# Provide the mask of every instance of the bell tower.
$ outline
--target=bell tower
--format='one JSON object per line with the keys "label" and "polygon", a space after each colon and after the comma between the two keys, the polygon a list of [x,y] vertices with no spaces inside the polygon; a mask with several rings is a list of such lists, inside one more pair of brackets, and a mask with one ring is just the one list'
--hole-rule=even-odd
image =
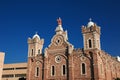
{"label": "bell tower", "polygon": [[43,66],[43,61],[42,50],[44,42],[44,39],[40,39],[39,35],[36,33],[32,38],[28,38],[28,63],[27,67],[28,65],[27,72],[27,80],[39,80],[37,79],[42,80],[42,73],[41,75]]}
{"label": "bell tower", "polygon": [[96,24],[93,22],[92,21],[91,19],[90,19],[87,25],[88,26],[82,26],[82,30],[84,45],[84,50],[96,49],[101,50],[100,41],[100,36],[101,32],[100,31],[100,27]]}
{"label": "bell tower", "polygon": [[38,54],[42,54],[42,50],[44,42],[44,39],[40,39],[39,35],[36,33],[31,40],[31,38],[28,38],[28,57],[34,57],[38,55]]}

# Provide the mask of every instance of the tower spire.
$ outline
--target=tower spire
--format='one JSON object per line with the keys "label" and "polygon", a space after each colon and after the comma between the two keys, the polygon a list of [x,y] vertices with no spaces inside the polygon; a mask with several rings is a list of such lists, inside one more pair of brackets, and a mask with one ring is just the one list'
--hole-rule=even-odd
{"label": "tower spire", "polygon": [[94,26],[94,22],[92,22],[92,18],[90,18],[87,26],[89,27]]}
{"label": "tower spire", "polygon": [[55,31],[58,33],[59,33],[63,32],[62,23],[62,21],[60,17],[57,19],[58,26],[57,26]]}

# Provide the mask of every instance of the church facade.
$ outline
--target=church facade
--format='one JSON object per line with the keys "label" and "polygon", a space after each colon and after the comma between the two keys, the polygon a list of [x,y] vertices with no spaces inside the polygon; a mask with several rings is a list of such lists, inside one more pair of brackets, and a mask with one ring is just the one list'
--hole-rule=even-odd
{"label": "church facade", "polygon": [[90,20],[90,22],[88,22],[87,26],[82,26],[82,32],[83,38],[84,48],[79,49],[75,49],[73,45],[72,44],[68,42],[68,38],[67,31],[64,31],[62,25],[62,20],[59,18],[57,19],[58,25],[55,30],[56,33],[51,40],[51,42],[50,44],[45,50],[43,54],[42,51],[44,43],[44,39],[41,39],[38,34],[35,34],[32,38],[28,38],[28,61],[27,80],[112,80],[116,78],[120,78],[120,62],[115,58],[111,56],[107,53],[105,51],[101,50],[100,39],[100,33],[101,35],[100,27],[96,24]]}

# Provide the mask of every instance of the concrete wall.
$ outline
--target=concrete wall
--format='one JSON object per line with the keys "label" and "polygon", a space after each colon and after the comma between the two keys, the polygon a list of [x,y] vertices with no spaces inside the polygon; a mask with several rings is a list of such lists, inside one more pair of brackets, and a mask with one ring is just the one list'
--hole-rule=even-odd
{"label": "concrete wall", "polygon": [[4,64],[3,69],[2,80],[17,80],[21,77],[26,77],[27,69],[27,63],[15,63],[13,64]]}

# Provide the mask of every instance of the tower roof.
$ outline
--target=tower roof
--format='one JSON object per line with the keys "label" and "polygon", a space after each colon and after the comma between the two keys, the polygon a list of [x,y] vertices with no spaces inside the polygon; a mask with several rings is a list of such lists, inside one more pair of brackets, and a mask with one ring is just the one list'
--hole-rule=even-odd
{"label": "tower roof", "polygon": [[37,33],[36,31],[36,33],[33,37],[33,39],[37,37],[39,40],[40,38],[40,37]]}
{"label": "tower roof", "polygon": [[120,57],[118,56],[117,55],[117,59],[120,63]]}
{"label": "tower roof", "polygon": [[57,26],[55,31],[58,32],[59,31],[63,31],[63,29],[61,25],[59,25]]}
{"label": "tower roof", "polygon": [[62,31],[63,31],[62,25],[62,21],[60,17],[57,19],[58,25],[59,26],[57,26],[55,31],[57,32]]}
{"label": "tower roof", "polygon": [[95,26],[94,25],[94,21],[93,23],[91,18],[90,17],[87,27]]}

